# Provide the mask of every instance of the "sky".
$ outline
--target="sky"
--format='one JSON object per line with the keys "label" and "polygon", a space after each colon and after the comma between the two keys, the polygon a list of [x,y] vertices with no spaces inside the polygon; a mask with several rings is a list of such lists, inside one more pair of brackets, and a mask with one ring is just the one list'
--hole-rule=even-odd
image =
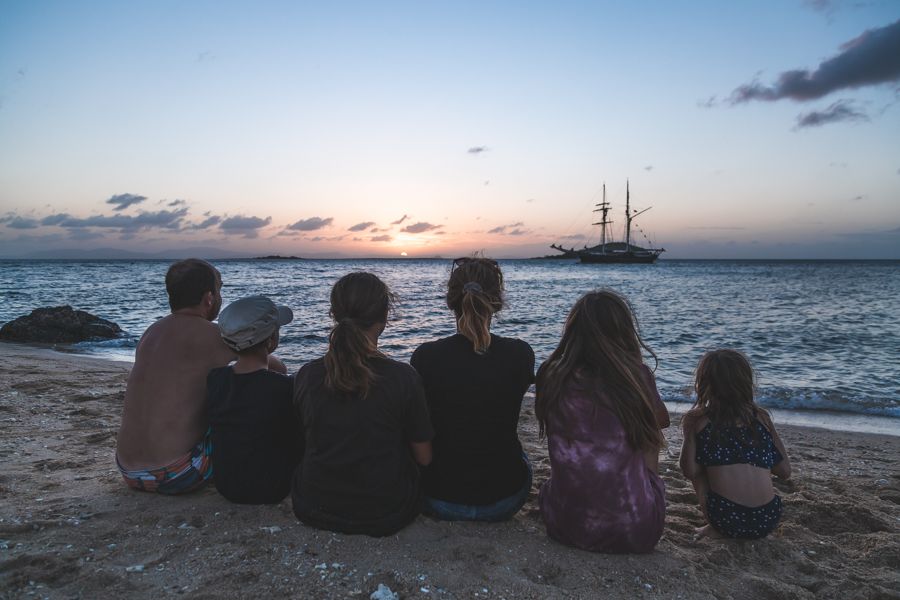
{"label": "sky", "polygon": [[102,248],[148,253],[207,247],[244,255],[276,254],[315,257],[459,256],[479,252],[502,259],[553,254],[550,243],[579,247],[598,243],[593,209],[605,190],[617,239],[623,234],[626,181],[634,210],[652,208],[635,220],[637,242],[666,248],[665,258],[900,258],[900,2],[878,1],[498,2],[69,2],[5,0],[0,6],[0,258]]}

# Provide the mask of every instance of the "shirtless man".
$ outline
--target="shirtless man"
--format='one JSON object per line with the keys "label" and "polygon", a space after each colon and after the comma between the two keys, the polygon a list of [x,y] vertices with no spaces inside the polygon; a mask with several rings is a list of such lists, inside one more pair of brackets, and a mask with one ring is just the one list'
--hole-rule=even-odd
{"label": "shirtless man", "polygon": [[135,362],[127,383],[122,421],[118,435],[116,458],[118,466],[127,484],[134,489],[170,494],[186,493],[198,488],[212,476],[212,466],[209,457],[211,451],[205,407],[206,377],[211,369],[227,365],[235,356],[222,340],[219,329],[212,321],[218,315],[222,302],[220,273],[209,263],[195,258],[172,263],[165,280],[172,313],[148,327],[136,349]]}

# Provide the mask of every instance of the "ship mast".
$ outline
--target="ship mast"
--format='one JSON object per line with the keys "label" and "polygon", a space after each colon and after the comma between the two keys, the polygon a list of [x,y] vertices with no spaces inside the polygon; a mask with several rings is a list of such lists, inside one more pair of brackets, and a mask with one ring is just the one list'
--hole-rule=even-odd
{"label": "ship mast", "polygon": [[631,252],[630,239],[630,232],[632,220],[636,218],[637,216],[650,209],[650,207],[640,211],[635,210],[635,211],[632,215],[630,208],[630,195],[629,182],[627,179],[626,182],[626,252]]}
{"label": "ship mast", "polygon": [[630,251],[630,231],[632,218],[630,208],[630,191],[629,182],[630,181],[626,180],[626,246],[625,251],[628,252]]}
{"label": "ship mast", "polygon": [[603,198],[602,202],[595,205],[597,208],[592,212],[602,212],[601,221],[593,223],[591,225],[601,225],[601,244],[602,252],[606,253],[607,233],[607,226],[613,222],[608,219],[608,213],[610,209],[610,206],[606,199],[606,193],[605,182],[603,185]]}

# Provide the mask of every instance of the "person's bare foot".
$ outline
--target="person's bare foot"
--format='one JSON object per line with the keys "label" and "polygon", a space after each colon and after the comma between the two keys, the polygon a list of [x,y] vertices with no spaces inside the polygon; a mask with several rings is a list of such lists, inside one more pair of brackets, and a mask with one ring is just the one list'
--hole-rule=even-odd
{"label": "person's bare foot", "polygon": [[707,537],[711,539],[722,539],[723,537],[719,532],[714,529],[711,525],[708,524],[695,530],[695,535],[694,539],[698,540],[704,537]]}

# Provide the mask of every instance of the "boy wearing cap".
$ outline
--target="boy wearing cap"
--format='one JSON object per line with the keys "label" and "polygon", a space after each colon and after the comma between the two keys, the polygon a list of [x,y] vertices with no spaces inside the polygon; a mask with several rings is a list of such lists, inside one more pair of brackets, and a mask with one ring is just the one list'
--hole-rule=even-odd
{"label": "boy wearing cap", "polygon": [[292,377],[268,370],[269,356],[278,345],[280,327],[292,321],[294,315],[287,306],[278,306],[265,296],[251,296],[233,302],[221,312],[218,323],[224,343],[238,354],[234,365],[211,370],[207,378],[207,404],[212,440],[212,461],[215,472],[215,485],[219,492],[231,502],[250,504],[265,504],[278,503],[288,495],[293,471],[302,457],[303,447],[302,430],[292,407]]}

